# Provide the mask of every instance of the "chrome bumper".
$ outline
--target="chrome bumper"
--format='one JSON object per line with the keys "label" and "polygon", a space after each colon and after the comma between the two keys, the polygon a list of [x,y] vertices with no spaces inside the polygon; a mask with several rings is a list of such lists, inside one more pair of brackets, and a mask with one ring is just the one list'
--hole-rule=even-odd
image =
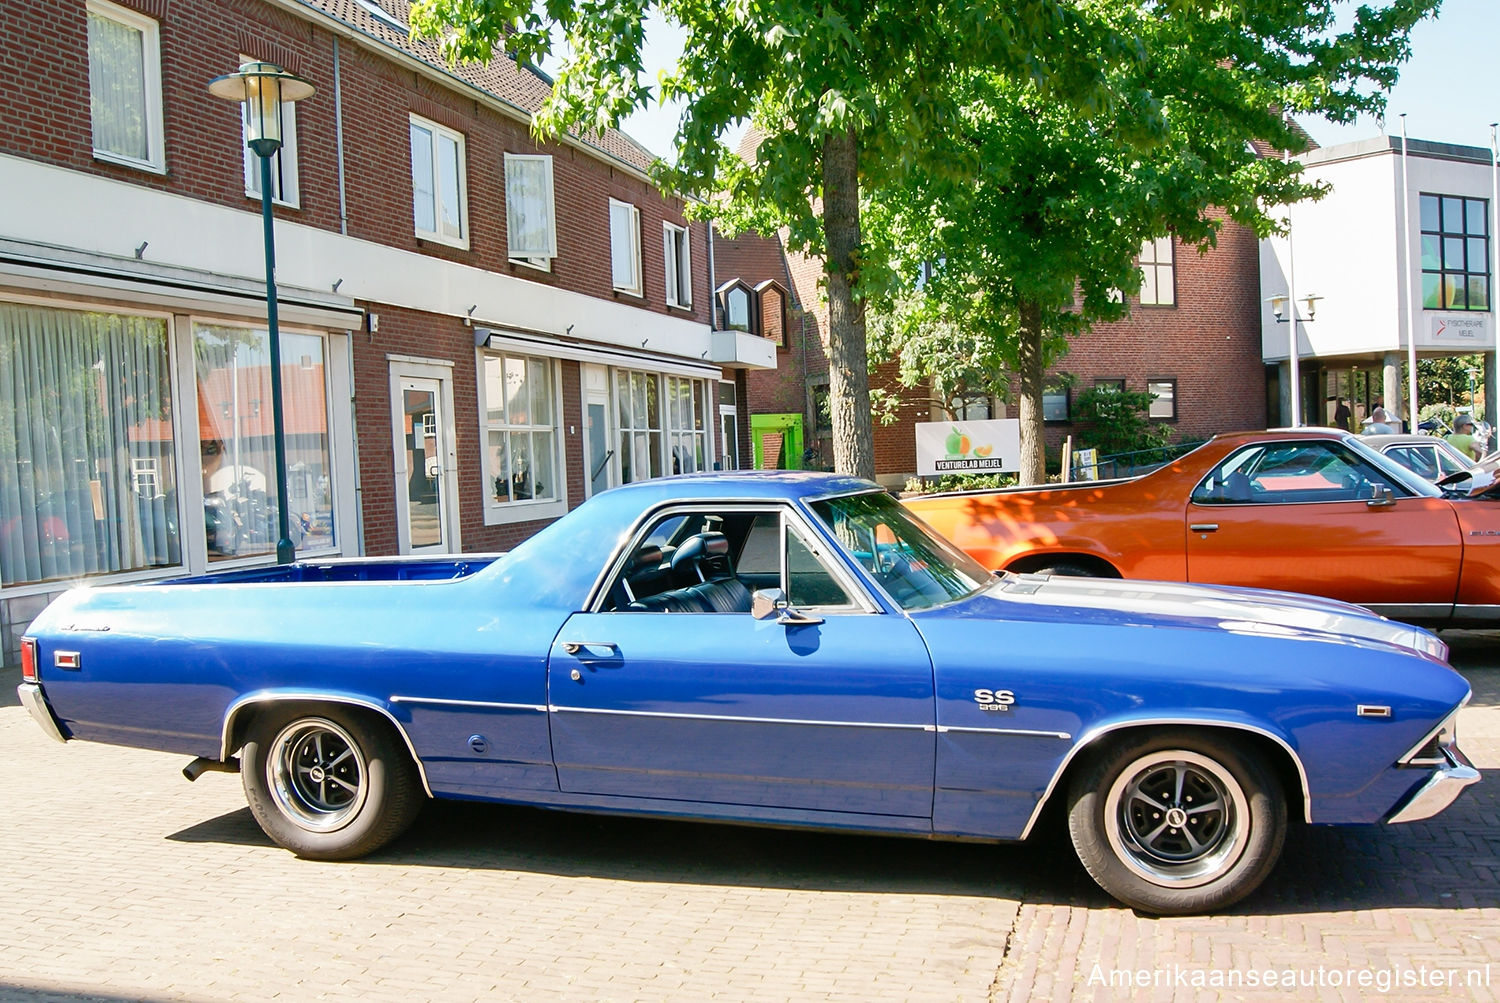
{"label": "chrome bumper", "polygon": [[1446,763],[1433,769],[1428,779],[1388,821],[1392,824],[1423,820],[1439,814],[1452,804],[1466,787],[1479,781],[1480,773],[1467,760],[1454,744],[1441,749]]}
{"label": "chrome bumper", "polygon": [[18,686],[17,691],[20,701],[37,723],[48,736],[59,742],[67,741],[39,685],[34,683],[23,683]]}

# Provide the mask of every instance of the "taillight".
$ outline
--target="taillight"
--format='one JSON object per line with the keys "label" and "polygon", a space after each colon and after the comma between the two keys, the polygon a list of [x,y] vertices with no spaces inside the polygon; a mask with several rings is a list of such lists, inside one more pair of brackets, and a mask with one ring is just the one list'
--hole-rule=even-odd
{"label": "taillight", "polygon": [[22,679],[26,682],[37,683],[39,679],[37,668],[37,642],[35,638],[23,637],[21,643],[21,661]]}

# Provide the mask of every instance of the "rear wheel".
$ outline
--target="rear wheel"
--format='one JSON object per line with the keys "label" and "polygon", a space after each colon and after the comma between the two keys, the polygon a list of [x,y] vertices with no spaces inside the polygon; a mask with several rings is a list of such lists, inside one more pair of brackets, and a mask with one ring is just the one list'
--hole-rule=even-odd
{"label": "rear wheel", "polygon": [[1069,793],[1069,830],[1080,860],[1100,887],[1127,905],[1153,914],[1184,914],[1223,908],[1248,895],[1265,879],[1279,858],[1287,827],[1286,799],[1278,782],[1256,756],[1219,737],[1190,731],[1177,731],[1123,742],[1103,754],[1073,780]]}
{"label": "rear wheel", "polygon": [[242,778],[248,804],[260,825],[272,840],[302,857],[318,859],[351,859],[373,852],[405,831],[421,808],[423,793],[414,763],[389,726],[367,712],[344,706],[280,708],[262,712],[252,724],[242,751]]}

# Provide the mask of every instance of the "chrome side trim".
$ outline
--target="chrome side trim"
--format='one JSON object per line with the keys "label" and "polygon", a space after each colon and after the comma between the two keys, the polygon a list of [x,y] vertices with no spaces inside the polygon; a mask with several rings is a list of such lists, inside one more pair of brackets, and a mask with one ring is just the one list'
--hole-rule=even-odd
{"label": "chrome side trim", "polygon": [[340,694],[297,692],[293,693],[272,692],[246,695],[236,700],[226,709],[221,740],[220,761],[227,761],[231,753],[229,746],[234,719],[240,711],[252,705],[282,702],[322,702],[356,706],[377,712],[389,720],[401,736],[417,767],[424,790],[430,798],[434,796],[423,763],[406,731],[389,710],[372,700]]}
{"label": "chrome side trim", "polygon": [[25,682],[18,686],[17,693],[21,703],[36,722],[49,737],[60,743],[64,743],[68,740],[62,733],[59,725],[39,685],[35,683]]}
{"label": "chrome side trim", "polygon": [[1403,807],[1388,820],[1388,824],[1397,824],[1428,819],[1442,812],[1452,804],[1466,787],[1480,781],[1480,772],[1473,768],[1456,746],[1443,749],[1444,763],[1433,770],[1428,779],[1412,796]]}
{"label": "chrome side trim", "polygon": [[937,731],[936,726],[927,724],[774,718],[747,716],[698,714],[675,712],[658,712],[549,705],[548,711],[586,714],[725,722],[883,729],[890,730],[913,730],[931,732]]}
{"label": "chrome side trim", "polygon": [[1285,740],[1264,728],[1239,722],[1205,719],[1175,718],[1149,718],[1122,721],[1092,729],[1085,733],[1064,757],[1038,801],[1020,837],[1023,841],[1032,830],[1059,781],[1076,755],[1100,738],[1115,731],[1144,726],[1169,726],[1174,725],[1223,729],[1227,728],[1250,732],[1270,739],[1286,751],[1297,768],[1302,790],[1305,822],[1311,823],[1311,796],[1305,768],[1300,758]]}
{"label": "chrome side trim", "polygon": [[1452,618],[1456,622],[1483,622],[1492,623],[1500,621],[1500,605],[1457,604],[1453,608]]}
{"label": "chrome side trim", "polygon": [[1071,733],[1051,731],[1016,729],[995,729],[972,727],[938,726],[937,730],[939,734],[946,733],[981,734],[1021,736],[1026,737],[1041,737],[1067,740],[1072,738]]}
{"label": "chrome side trim", "polygon": [[462,700],[399,695],[392,695],[389,700],[393,703],[401,703],[417,705],[434,705],[509,710],[526,710],[544,713],[549,709],[544,705],[535,705],[516,703]]}

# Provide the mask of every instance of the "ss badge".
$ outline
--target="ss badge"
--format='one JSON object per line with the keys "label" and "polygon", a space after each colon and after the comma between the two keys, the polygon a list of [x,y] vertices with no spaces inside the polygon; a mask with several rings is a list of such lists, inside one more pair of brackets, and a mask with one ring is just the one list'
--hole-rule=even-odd
{"label": "ss badge", "polygon": [[1015,694],[1009,690],[976,689],[974,693],[974,699],[981,711],[994,712],[1008,712],[1015,702]]}

